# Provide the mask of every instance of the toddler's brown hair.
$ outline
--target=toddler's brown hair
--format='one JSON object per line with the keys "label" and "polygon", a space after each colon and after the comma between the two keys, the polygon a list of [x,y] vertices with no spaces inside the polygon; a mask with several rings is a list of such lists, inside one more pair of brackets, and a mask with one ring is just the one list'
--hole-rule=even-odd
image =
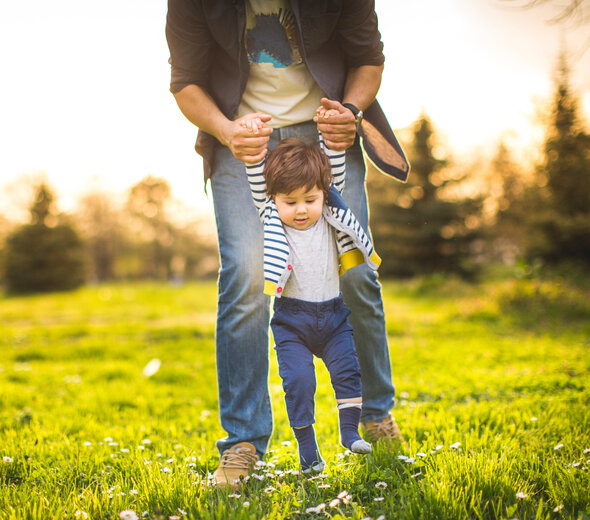
{"label": "toddler's brown hair", "polygon": [[332,174],[330,160],[316,142],[307,142],[298,138],[286,138],[267,154],[264,170],[267,195],[273,196],[279,193],[287,194],[304,186],[308,191],[316,185],[327,196],[332,180]]}

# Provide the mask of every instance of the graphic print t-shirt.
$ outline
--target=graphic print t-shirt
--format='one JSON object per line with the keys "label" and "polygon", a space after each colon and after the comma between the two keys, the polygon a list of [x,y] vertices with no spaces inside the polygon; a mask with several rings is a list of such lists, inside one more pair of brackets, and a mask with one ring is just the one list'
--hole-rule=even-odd
{"label": "graphic print t-shirt", "polygon": [[310,74],[302,58],[299,46],[295,19],[288,0],[245,0],[246,10],[246,29],[245,38],[250,66],[250,70],[247,85],[238,110],[238,117],[254,112],[265,112],[273,117],[269,125],[273,127],[281,127],[311,120],[315,114],[321,98],[325,95]]}

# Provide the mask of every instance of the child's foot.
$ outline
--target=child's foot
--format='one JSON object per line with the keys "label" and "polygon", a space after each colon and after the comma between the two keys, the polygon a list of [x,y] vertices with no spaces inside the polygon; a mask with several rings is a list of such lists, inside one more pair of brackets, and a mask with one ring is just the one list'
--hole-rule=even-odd
{"label": "child's foot", "polygon": [[[301,428],[293,428],[294,433],[298,443],[301,468],[303,472],[307,473],[312,471],[322,471],[325,464],[321,457],[316,441],[313,425],[312,425]],[[314,469],[322,465],[321,469]]]}
{"label": "child's foot", "polygon": [[322,472],[325,468],[326,466],[325,462],[322,460],[305,469],[301,469],[304,474],[309,474],[313,472],[318,473]]}
{"label": "child's foot", "polygon": [[358,430],[359,421],[361,412],[360,407],[344,407],[339,408],[340,430],[341,443],[346,448],[355,453],[371,453],[372,449],[371,445],[360,437]]}
{"label": "child's foot", "polygon": [[349,449],[354,453],[367,454],[372,452],[372,448],[371,444],[361,438],[352,443]]}

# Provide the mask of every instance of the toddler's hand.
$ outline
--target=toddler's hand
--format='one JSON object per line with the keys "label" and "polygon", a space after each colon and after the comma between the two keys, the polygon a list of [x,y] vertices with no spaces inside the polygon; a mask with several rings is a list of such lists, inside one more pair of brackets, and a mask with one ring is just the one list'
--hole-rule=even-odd
{"label": "toddler's hand", "polygon": [[249,118],[247,117],[240,120],[240,124],[243,128],[247,129],[249,133],[257,135],[261,129],[266,125],[259,117],[253,117]]}
{"label": "toddler's hand", "polygon": [[324,120],[324,122],[329,123],[331,118],[339,115],[339,114],[338,110],[332,109],[326,109],[325,107],[321,106],[317,109],[317,118],[320,119]]}

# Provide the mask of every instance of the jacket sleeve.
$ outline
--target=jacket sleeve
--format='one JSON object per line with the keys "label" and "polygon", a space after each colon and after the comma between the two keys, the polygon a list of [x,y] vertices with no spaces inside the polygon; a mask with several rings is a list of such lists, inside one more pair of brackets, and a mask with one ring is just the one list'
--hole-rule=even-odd
{"label": "jacket sleeve", "polygon": [[337,189],[339,193],[342,193],[345,185],[345,178],[346,174],[345,167],[345,152],[334,151],[329,149],[326,144],[320,132],[319,135],[319,141],[321,149],[326,153],[330,161],[333,176],[332,185]]}
{"label": "jacket sleeve", "polygon": [[254,203],[261,219],[263,219],[265,203],[267,199],[265,179],[263,173],[264,170],[265,158],[260,163],[254,164],[245,164],[246,172],[249,185]]}
{"label": "jacket sleeve", "polygon": [[170,53],[171,75],[171,81],[170,90],[174,93],[178,92],[188,85],[193,84],[206,88],[208,81],[212,39],[209,29],[206,25],[200,2],[189,0],[168,0],[168,9],[166,21],[166,37]]}
{"label": "jacket sleeve", "polygon": [[357,67],[365,65],[382,65],[385,60],[377,18],[375,11],[374,0],[349,0],[343,3],[343,9],[336,28],[338,41],[345,55],[348,67]]}

